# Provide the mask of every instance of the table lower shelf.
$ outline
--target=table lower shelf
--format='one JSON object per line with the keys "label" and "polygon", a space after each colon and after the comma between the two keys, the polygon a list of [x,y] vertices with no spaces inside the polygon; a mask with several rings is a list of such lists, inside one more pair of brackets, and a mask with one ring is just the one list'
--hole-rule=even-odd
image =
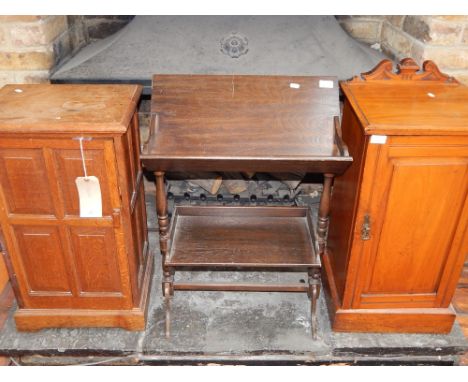
{"label": "table lower shelf", "polygon": [[169,244],[169,251],[164,265],[171,267],[245,268],[320,268],[320,261],[315,251],[314,234],[309,208],[301,207],[231,207],[217,206],[213,207],[203,206],[177,206],[174,211]]}
{"label": "table lower shelf", "polygon": [[[178,206],[174,209],[167,254],[164,261],[163,295],[168,298],[167,306],[170,307],[170,298],[176,290],[250,291],[263,292],[307,292],[311,305],[311,330],[313,338],[316,338],[317,328],[316,306],[320,290],[320,260],[315,250],[315,238],[310,209],[303,207],[271,207],[261,206],[255,207],[211,206]],[[193,270],[226,268],[244,271],[248,270],[273,269],[280,271],[285,268],[291,271],[308,271],[308,284],[262,284],[192,283],[174,282],[174,271],[188,266]],[[166,312],[166,336],[170,335],[171,313],[169,307]]]}

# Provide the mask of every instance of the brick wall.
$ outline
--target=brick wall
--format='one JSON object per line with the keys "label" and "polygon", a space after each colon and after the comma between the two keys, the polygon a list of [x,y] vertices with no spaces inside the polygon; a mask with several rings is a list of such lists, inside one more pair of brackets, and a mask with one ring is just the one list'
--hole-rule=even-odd
{"label": "brick wall", "polygon": [[369,44],[380,43],[380,38],[381,34],[382,26],[385,16],[336,16],[342,27],[353,37],[361,41]]}
{"label": "brick wall", "polygon": [[134,16],[0,16],[0,87],[7,83],[36,83],[47,82],[52,70],[70,57],[76,52],[91,41],[103,38],[119,30],[131,20]]}
{"label": "brick wall", "polygon": [[[82,47],[91,41],[105,37],[123,28],[134,16],[104,16],[0,16],[0,86],[6,83],[18,83],[47,82],[52,70]],[[468,84],[468,16],[337,16],[344,29],[355,38],[369,44],[380,43],[381,48],[389,55],[398,59],[410,56],[420,63],[426,59],[433,59],[444,72],[451,75]]]}
{"label": "brick wall", "polygon": [[468,84],[468,16],[337,16],[340,23],[345,30],[356,39],[370,44],[379,43],[383,51],[392,57],[398,59],[406,57],[412,57],[420,64],[425,60],[429,59],[434,61],[442,71],[455,77],[462,82]]}
{"label": "brick wall", "polygon": [[51,71],[57,64],[87,43],[85,36],[80,37],[77,25],[69,25],[67,16],[0,16],[0,86],[9,83],[34,83],[47,82]]}

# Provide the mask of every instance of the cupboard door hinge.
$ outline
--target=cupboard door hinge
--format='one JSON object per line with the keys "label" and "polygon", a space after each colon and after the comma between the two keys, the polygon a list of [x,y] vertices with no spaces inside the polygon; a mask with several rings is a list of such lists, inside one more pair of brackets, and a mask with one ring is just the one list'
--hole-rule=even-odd
{"label": "cupboard door hinge", "polygon": [[361,229],[361,239],[364,240],[369,240],[370,238],[370,233],[371,227],[370,222],[370,218],[368,214],[365,214],[364,216],[364,220]]}

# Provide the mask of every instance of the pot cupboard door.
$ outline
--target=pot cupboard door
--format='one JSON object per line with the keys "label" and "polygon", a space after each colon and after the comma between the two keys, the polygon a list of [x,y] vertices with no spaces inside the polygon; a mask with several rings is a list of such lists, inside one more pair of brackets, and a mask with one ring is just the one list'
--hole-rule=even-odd
{"label": "pot cupboard door", "polygon": [[354,250],[358,250],[360,258],[360,271],[352,304],[352,308],[388,308],[405,307],[409,308],[448,307],[452,296],[448,291],[454,290],[462,267],[460,251],[467,251],[467,235],[468,205],[467,201],[468,179],[468,139],[461,137],[389,137],[385,145],[369,145],[368,160],[374,160],[375,166],[366,167],[356,230]]}
{"label": "pot cupboard door", "polygon": [[79,212],[79,202],[75,179],[84,175],[82,158],[78,140],[66,139],[3,139],[0,143],[0,197],[2,226],[25,308],[67,308],[114,309],[131,307],[129,288],[126,275],[127,266],[122,232],[120,228],[120,196],[118,191],[113,140],[93,139],[83,143],[86,169],[89,176],[94,175],[99,179],[101,189],[103,216],[96,218],[81,218]]}

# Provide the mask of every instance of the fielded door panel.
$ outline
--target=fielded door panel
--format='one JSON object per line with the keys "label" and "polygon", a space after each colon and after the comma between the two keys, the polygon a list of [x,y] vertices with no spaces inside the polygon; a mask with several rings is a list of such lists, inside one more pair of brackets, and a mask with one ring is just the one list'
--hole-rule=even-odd
{"label": "fielded door panel", "polygon": [[79,201],[75,181],[76,177],[84,175],[79,142],[71,138],[63,139],[2,139],[0,143],[0,194],[2,227],[23,300],[26,308],[101,308],[114,309],[131,307],[129,287],[125,277],[126,269],[124,238],[120,226],[120,196],[118,191],[114,149],[112,140],[94,139],[84,142],[85,161],[88,174],[96,176],[100,182],[102,196],[103,218],[80,218],[79,213]]}
{"label": "fielded door panel", "polygon": [[[452,296],[447,290],[455,289],[448,286],[458,277],[452,275],[461,269],[459,252],[467,250],[466,243],[468,212],[467,194],[468,186],[468,140],[464,138],[436,137],[390,137],[385,145],[369,145],[368,160],[375,160],[375,167],[366,169],[364,182],[368,184],[369,194],[361,198],[359,217],[360,221],[356,226],[354,251],[360,252],[360,270],[352,304],[352,308],[395,308],[400,307],[415,308],[448,307]],[[366,227],[369,234],[366,239]]]}

